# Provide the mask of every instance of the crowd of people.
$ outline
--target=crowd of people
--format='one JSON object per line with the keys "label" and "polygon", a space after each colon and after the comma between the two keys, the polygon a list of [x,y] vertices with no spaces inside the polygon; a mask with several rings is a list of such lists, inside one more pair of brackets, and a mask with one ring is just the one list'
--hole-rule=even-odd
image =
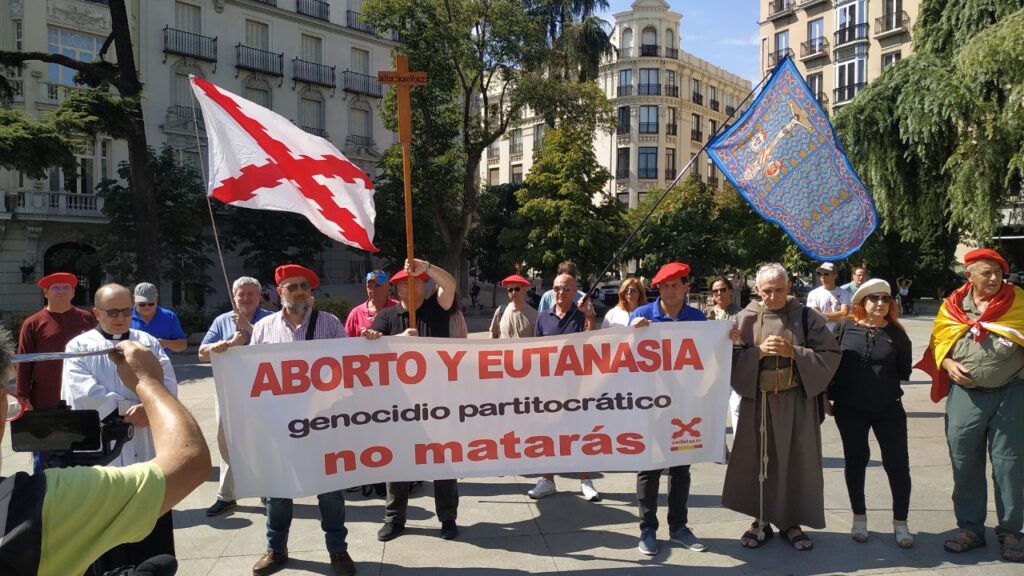
{"label": "crowd of people", "polygon": [[[806,306],[791,294],[791,275],[779,264],[766,264],[755,273],[755,299],[741,308],[731,279],[717,276],[710,284],[711,303],[706,312],[687,304],[692,269],[685,262],[666,262],[649,283],[658,295],[650,302],[644,280],[633,277],[620,282],[617,302],[599,323],[589,297],[578,289],[576,265],[564,261],[555,272],[553,285],[534,310],[525,299],[534,283],[515,273],[501,281],[509,300],[495,310],[488,333],[494,338],[530,338],[618,328],[641,330],[655,322],[730,321],[733,352],[730,410],[734,433],[722,494],[722,505],[753,519],[738,541],[747,548],[759,548],[777,534],[798,551],[813,550],[814,542],[804,528],[825,528],[821,423],[831,415],[841,435],[853,541],[868,541],[864,475],[870,456],[868,437],[874,431],[892,494],[892,536],[899,547],[912,548],[915,539],[908,525],[911,488],[907,427],[901,385],[911,373],[911,346],[895,298],[906,294],[910,281],[901,277],[894,286],[858,267],[850,284],[839,286],[836,266],[825,262],[816,269],[822,284],[808,294]],[[1024,384],[1024,293],[1001,279],[1009,266],[999,253],[981,248],[966,254],[967,283],[943,303],[921,368],[933,375],[933,400],[946,400],[946,431],[953,471],[953,499],[957,530],[943,543],[947,552],[962,553],[986,544],[986,451],[991,463],[997,514],[995,530],[1004,560],[1024,562]],[[393,275],[376,269],[365,276],[366,299],[343,320],[315,306],[314,292],[321,281],[315,272],[299,264],[284,264],[275,270],[275,293],[282,306],[277,312],[263,308],[260,280],[238,277],[232,285],[233,310],[215,318],[197,351],[202,362],[233,347],[344,337],[461,337],[466,331],[457,302],[455,277],[423,260],[411,260]],[[39,281],[47,306],[23,323],[18,352],[105,350],[131,340],[133,358],[148,350],[155,363],[146,370],[172,398],[178,385],[168,356],[186,350],[185,334],[173,312],[159,305],[157,287],[144,281],[132,289],[112,283],[97,289],[92,314],[70,305],[77,277],[59,272]],[[138,381],[113,354],[18,365],[16,392],[23,404],[46,409],[64,401],[69,407],[120,415],[137,430],[114,465],[127,468],[159,458],[162,439],[150,433],[152,414],[138,394]],[[668,473],[668,540],[695,552],[708,548],[687,524],[691,466],[637,472],[636,484],[640,553],[658,555],[658,497],[661,475]],[[109,550],[92,565],[92,575],[163,553],[174,554],[173,527],[168,506],[154,512],[144,539]],[[348,551],[344,490],[318,494],[321,525],[334,574],[355,575],[355,563]],[[255,576],[273,573],[288,563],[288,537],[294,509],[290,499],[265,498],[267,551],[252,568]],[[386,499],[378,541],[392,541],[404,532],[410,489],[408,482],[388,482],[380,488]],[[441,538],[458,538],[458,480],[432,482]],[[218,444],[223,461],[216,501],[207,511],[209,517],[227,513],[237,505],[228,455],[218,417]],[[535,500],[557,493],[554,474],[544,474],[527,494]],[[586,501],[600,502],[601,496],[590,475],[583,473],[579,490]],[[56,465],[51,454],[35,453],[32,466],[37,475]]]}

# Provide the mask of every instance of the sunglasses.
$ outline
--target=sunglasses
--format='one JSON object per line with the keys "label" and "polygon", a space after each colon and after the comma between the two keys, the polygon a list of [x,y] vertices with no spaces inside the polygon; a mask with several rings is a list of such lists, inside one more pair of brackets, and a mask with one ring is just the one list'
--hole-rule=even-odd
{"label": "sunglasses", "polygon": [[145,308],[152,307],[156,306],[156,303],[151,302],[147,303],[140,303],[142,302],[134,304],[136,307],[140,307]]}
{"label": "sunglasses", "polygon": [[300,283],[291,283],[280,286],[285,289],[289,293],[293,293],[299,290],[308,291],[310,288],[310,283],[304,281]]}
{"label": "sunglasses", "polygon": [[130,317],[133,311],[132,308],[115,308],[107,309],[97,308],[105,313],[111,318],[117,318],[122,316],[126,317]]}
{"label": "sunglasses", "polygon": [[508,287],[507,290],[508,293],[518,293],[521,289],[522,288],[518,286],[514,286],[512,287]]}
{"label": "sunglasses", "polygon": [[871,294],[865,297],[873,303],[883,303],[887,304],[891,302],[892,299],[890,295],[882,294]]}
{"label": "sunglasses", "polygon": [[566,293],[574,291],[571,287],[567,286],[556,286],[552,288],[553,292],[558,293]]}

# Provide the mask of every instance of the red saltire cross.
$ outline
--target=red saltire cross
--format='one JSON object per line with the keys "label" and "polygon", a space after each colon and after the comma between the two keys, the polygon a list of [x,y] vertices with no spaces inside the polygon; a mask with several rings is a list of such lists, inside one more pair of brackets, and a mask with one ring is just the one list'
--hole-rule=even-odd
{"label": "red saltire cross", "polygon": [[350,162],[332,155],[317,159],[306,156],[295,157],[284,143],[272,137],[264,126],[244,113],[233,99],[223,93],[214,85],[197,77],[194,82],[254,139],[270,158],[268,164],[243,166],[240,176],[224,179],[211,191],[211,195],[225,203],[248,200],[255,197],[255,191],[262,188],[272,188],[282,181],[290,180],[301,194],[315,204],[324,218],[338,225],[343,236],[359,246],[371,252],[379,251],[371,242],[366,231],[356,220],[351,212],[335,202],[332,192],[325,186],[316,180],[315,176],[336,177],[353,184],[359,179],[368,190],[373,190],[373,185],[364,172]]}

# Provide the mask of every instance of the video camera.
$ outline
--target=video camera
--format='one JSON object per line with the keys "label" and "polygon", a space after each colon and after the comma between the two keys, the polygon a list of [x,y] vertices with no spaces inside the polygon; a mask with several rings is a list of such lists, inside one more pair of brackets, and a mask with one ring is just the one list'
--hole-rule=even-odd
{"label": "video camera", "polygon": [[12,449],[16,452],[42,452],[50,453],[44,467],[51,468],[78,466],[102,466],[108,464],[119,456],[125,443],[132,439],[134,429],[115,411],[101,420],[96,410],[72,410],[62,401],[58,407],[50,409],[34,409],[26,411],[10,423]]}

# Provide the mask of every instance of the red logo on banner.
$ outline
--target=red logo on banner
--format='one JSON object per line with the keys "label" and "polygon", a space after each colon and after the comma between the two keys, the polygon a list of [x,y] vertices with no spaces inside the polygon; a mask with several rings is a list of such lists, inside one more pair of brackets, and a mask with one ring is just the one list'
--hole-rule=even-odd
{"label": "red logo on banner", "polygon": [[701,433],[696,427],[702,423],[702,418],[698,416],[693,418],[686,422],[679,418],[672,418],[671,423],[676,426],[676,430],[671,434],[672,441],[671,451],[699,449],[703,447],[701,439]]}

